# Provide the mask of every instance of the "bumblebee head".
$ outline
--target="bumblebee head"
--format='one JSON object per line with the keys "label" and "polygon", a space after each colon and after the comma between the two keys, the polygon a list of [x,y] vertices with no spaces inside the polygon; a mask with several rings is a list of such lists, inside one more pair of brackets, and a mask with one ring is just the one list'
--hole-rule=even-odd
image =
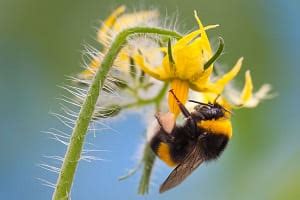
{"label": "bumblebee head", "polygon": [[193,114],[197,116],[197,115],[201,115],[203,116],[205,120],[217,119],[228,116],[228,114],[231,115],[232,113],[221,105],[215,101],[214,103],[204,103],[192,100],[189,100],[189,101],[197,104],[199,104],[194,107],[194,111]]}
{"label": "bumblebee head", "polygon": [[[224,135],[229,138],[232,136],[232,128],[231,124],[230,117],[232,113],[220,104],[216,102],[219,96],[214,100],[214,103],[204,103],[192,100],[188,100],[199,105],[194,106],[194,110],[190,113],[187,109],[179,100],[176,96],[173,90],[168,91],[172,94],[178,105],[182,113],[186,119],[184,127],[189,129],[197,136],[197,127],[205,133],[218,134]],[[163,128],[165,126],[161,123]],[[185,131],[189,132],[188,130]]]}

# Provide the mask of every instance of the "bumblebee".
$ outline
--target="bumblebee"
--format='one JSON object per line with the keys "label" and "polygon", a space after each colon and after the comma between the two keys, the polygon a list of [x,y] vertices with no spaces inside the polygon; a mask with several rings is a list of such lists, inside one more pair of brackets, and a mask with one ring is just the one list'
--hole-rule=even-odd
{"label": "bumblebee", "polygon": [[175,168],[160,187],[160,194],[178,185],[183,181],[198,167],[204,162],[216,159],[220,156],[226,147],[228,142],[232,135],[232,128],[230,119],[231,113],[215,101],[212,103],[205,103],[189,100],[189,101],[197,104],[191,114],[187,109],[178,99],[172,90],[170,90],[178,105],[185,119],[183,125],[176,125],[174,115],[170,113],[161,114],[161,113],[156,114],[157,124],[149,143],[154,153],[163,161],[168,165]]}

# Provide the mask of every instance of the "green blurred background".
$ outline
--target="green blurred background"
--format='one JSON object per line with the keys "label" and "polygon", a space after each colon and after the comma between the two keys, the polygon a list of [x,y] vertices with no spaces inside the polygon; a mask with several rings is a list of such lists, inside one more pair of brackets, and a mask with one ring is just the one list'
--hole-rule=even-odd
{"label": "green blurred background", "polygon": [[[232,0],[213,0],[209,1],[199,0],[106,1],[100,0],[83,1],[75,0],[54,0],[50,1],[32,0],[0,0],[0,145],[0,199],[51,199],[52,189],[41,184],[39,177],[55,183],[56,175],[37,167],[38,163],[51,163],[43,156],[48,155],[64,155],[65,147],[41,132],[50,128],[65,129],[62,124],[47,113],[59,110],[59,101],[55,99],[65,92],[56,86],[66,83],[66,75],[73,75],[81,70],[83,44],[95,44],[95,29],[99,24],[99,19],[104,19],[117,5],[126,4],[130,9],[143,8],[159,8],[163,14],[171,15],[178,11],[180,27],[190,30],[197,26],[192,14],[195,8],[205,24],[220,23],[219,29],[208,32],[214,42],[220,34],[225,39],[226,47],[225,53],[219,61],[230,67],[241,56],[245,56],[244,69],[251,69],[254,82],[257,87],[266,82],[271,83],[279,96],[272,100],[264,102],[254,109],[249,110],[245,109],[237,111],[234,117],[234,136],[227,150],[219,160],[201,167],[185,182],[179,187],[163,195],[157,194],[158,186],[168,174],[170,170],[160,162],[155,169],[151,189],[149,196],[141,197],[136,194],[140,173],[124,182],[118,182],[117,178],[136,163],[135,156],[143,139],[143,133],[145,126],[138,115],[131,114],[110,125],[119,133],[98,134],[87,139],[99,148],[110,150],[97,155],[106,161],[81,162],[75,180],[72,193],[72,199],[210,199],[270,199],[274,200],[289,199],[300,199],[300,137],[299,125],[300,69],[299,62],[300,28],[299,24],[300,14],[300,4],[298,0],[254,0],[250,1]],[[241,74],[239,81],[244,81]]]}

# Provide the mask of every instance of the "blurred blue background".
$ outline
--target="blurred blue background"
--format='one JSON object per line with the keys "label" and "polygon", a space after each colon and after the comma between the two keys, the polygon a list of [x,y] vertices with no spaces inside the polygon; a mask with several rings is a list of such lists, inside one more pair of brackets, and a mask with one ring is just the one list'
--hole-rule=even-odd
{"label": "blurred blue background", "polygon": [[118,5],[125,4],[130,8],[159,8],[164,15],[167,9],[168,15],[178,11],[180,25],[188,30],[197,26],[192,14],[195,8],[205,24],[221,24],[218,29],[210,32],[210,36],[216,39],[220,34],[226,41],[226,52],[219,61],[230,66],[241,56],[245,56],[244,69],[251,69],[254,82],[257,87],[263,83],[267,82],[272,84],[279,96],[272,100],[264,102],[258,108],[238,110],[234,118],[234,137],[224,155],[217,161],[201,167],[185,182],[179,187],[163,195],[157,193],[158,187],[170,170],[160,163],[155,168],[151,190],[148,196],[143,197],[136,195],[139,174],[121,183],[116,179],[136,164],[135,156],[142,142],[145,126],[138,115],[129,115],[110,125],[119,133],[103,133],[87,139],[101,149],[110,150],[97,155],[106,161],[80,162],[72,192],[72,199],[226,199],[279,199],[300,199],[300,133],[299,129],[300,117],[300,88],[299,46],[300,42],[300,4],[298,0],[258,0],[246,1],[234,0],[220,1],[188,0],[116,1],[90,0],[92,1],[66,0],[39,1],[35,0],[0,0],[0,125],[0,199],[51,199],[52,189],[41,184],[39,178],[55,182],[55,175],[38,167],[38,163],[49,162],[42,156],[49,155],[63,155],[65,151],[64,146],[50,139],[48,135],[40,132],[50,128],[65,129],[61,123],[49,115],[49,111],[59,111],[58,98],[64,91],[56,86],[67,83],[65,75],[73,75],[81,70],[83,44],[93,44],[99,19],[103,19]]}

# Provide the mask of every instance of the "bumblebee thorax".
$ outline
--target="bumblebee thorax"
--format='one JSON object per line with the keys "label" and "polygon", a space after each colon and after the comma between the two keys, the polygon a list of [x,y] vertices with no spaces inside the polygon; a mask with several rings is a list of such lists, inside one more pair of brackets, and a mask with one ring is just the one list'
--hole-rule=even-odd
{"label": "bumblebee thorax", "polygon": [[197,123],[197,124],[200,129],[205,131],[210,134],[222,134],[230,138],[232,137],[232,125],[230,119],[226,118],[223,117],[223,118],[208,120],[203,120]]}

